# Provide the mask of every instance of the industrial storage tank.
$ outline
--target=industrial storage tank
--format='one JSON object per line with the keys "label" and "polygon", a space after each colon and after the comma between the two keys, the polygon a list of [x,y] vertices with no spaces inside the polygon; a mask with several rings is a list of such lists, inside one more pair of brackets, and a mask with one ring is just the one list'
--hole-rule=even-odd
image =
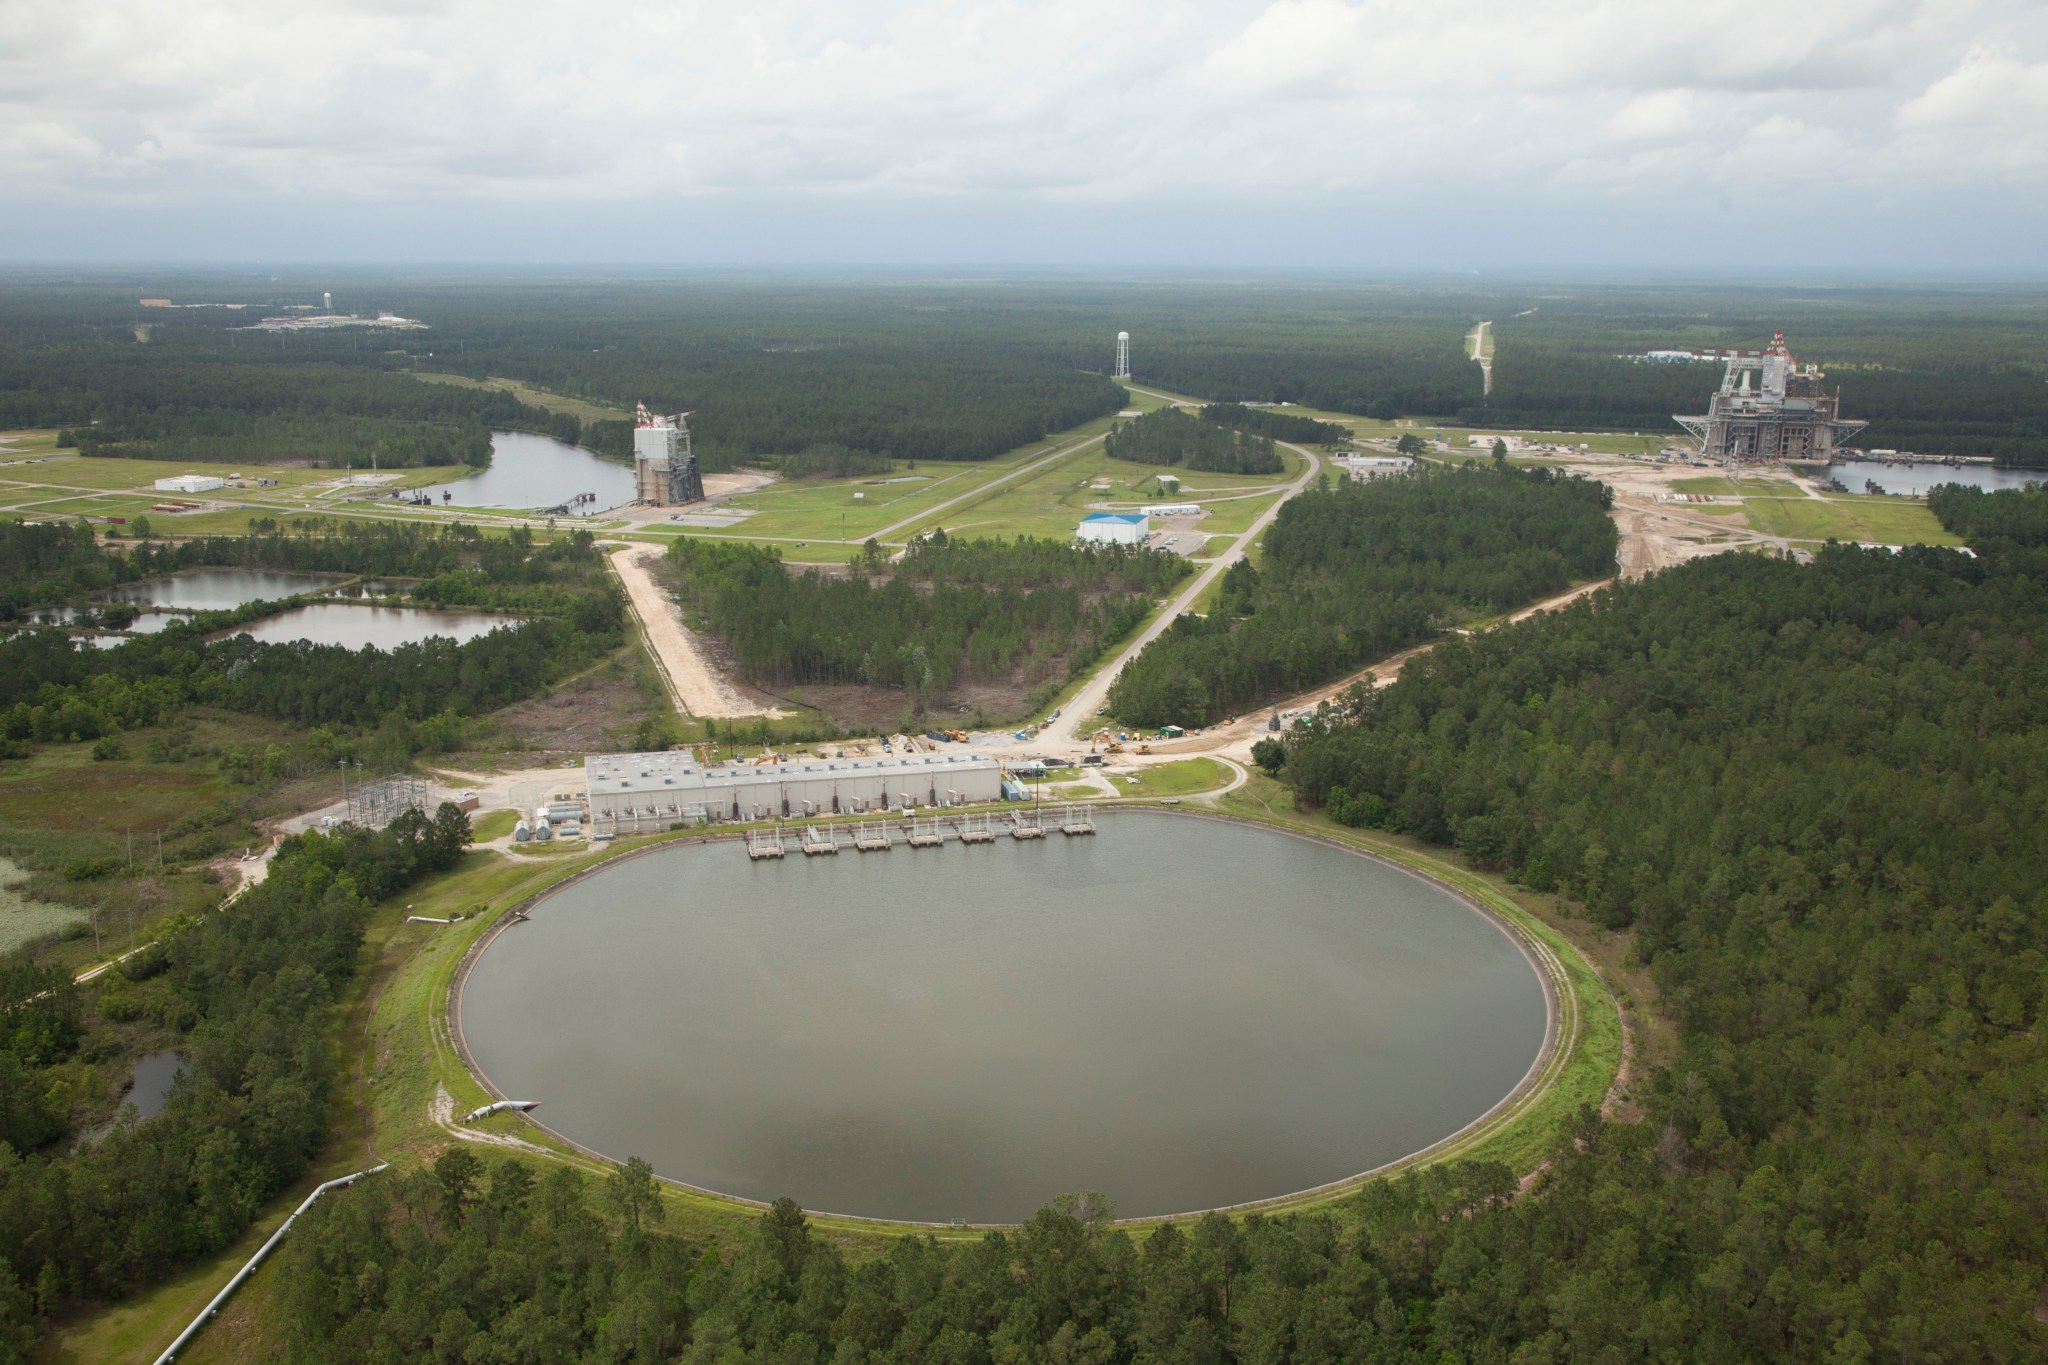
{"label": "industrial storage tank", "polygon": [[553,838],[551,827],[548,821],[544,817],[535,821],[533,829],[533,841],[538,842],[549,842]]}
{"label": "industrial storage tank", "polygon": [[528,842],[532,837],[532,829],[525,820],[521,819],[516,822],[513,831],[514,842]]}

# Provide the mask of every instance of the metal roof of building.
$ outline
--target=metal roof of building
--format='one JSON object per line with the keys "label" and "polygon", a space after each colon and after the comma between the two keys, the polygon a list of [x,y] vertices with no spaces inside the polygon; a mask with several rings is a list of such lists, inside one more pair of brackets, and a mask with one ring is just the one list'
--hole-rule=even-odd
{"label": "metal roof of building", "polygon": [[944,772],[999,767],[996,758],[984,752],[945,752],[838,759],[810,758],[766,764],[699,764],[694,755],[676,750],[587,756],[583,762],[590,793],[625,793],[707,785],[744,786],[801,781],[831,780],[838,777],[915,776]]}
{"label": "metal roof of building", "polygon": [[1092,522],[1113,522],[1131,524],[1140,524],[1148,521],[1144,513],[1093,513],[1082,518],[1083,523]]}

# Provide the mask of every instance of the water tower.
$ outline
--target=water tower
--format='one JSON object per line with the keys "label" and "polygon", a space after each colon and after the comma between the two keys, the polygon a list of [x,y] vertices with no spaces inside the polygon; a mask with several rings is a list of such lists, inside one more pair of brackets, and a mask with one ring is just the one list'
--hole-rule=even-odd
{"label": "water tower", "polygon": [[1129,380],[1131,376],[1129,355],[1130,337],[1128,331],[1119,331],[1116,340],[1116,354],[1113,378],[1119,380]]}
{"label": "water tower", "polygon": [[323,311],[331,314],[333,308],[331,291],[327,291],[323,293]]}

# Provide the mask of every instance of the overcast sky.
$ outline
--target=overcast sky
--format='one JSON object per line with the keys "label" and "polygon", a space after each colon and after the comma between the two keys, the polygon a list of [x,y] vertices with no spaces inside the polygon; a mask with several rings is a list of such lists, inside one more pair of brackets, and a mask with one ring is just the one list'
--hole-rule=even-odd
{"label": "overcast sky", "polygon": [[2041,0],[1813,0],[1728,6],[1689,0],[1042,0],[1038,1],[734,0],[637,5],[603,0],[0,0],[0,260],[122,259],[1509,269],[1545,266],[2048,274],[2048,5]]}

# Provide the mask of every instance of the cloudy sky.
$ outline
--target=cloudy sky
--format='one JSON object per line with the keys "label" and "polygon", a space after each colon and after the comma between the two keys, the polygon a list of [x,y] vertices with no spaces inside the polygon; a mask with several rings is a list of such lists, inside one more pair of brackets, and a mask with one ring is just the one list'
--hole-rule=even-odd
{"label": "cloudy sky", "polygon": [[1503,269],[1544,266],[2048,274],[2048,5],[2041,0],[1822,0],[1730,6],[1675,0],[684,0],[662,4],[491,0],[0,0],[0,260],[124,259]]}

